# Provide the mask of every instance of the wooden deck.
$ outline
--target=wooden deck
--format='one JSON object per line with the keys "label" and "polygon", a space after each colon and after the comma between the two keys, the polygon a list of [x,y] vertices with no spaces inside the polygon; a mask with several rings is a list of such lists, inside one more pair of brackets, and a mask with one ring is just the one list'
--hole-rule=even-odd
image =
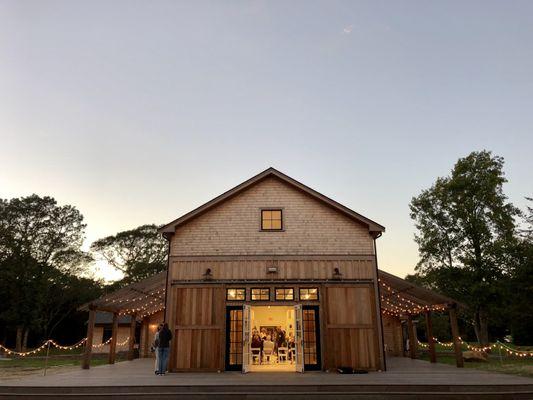
{"label": "wooden deck", "polygon": [[342,375],[334,373],[312,372],[301,374],[296,373],[258,372],[244,375],[237,372],[211,373],[186,373],[157,376],[153,375],[153,362],[148,358],[97,367],[87,370],[79,370],[42,377],[32,377],[15,381],[0,382],[0,399],[34,397],[41,399],[68,399],[81,397],[94,399],[127,398],[160,399],[170,398],[191,399],[256,399],[269,398],[312,399],[418,399],[426,398],[439,399],[533,399],[533,379],[466,369],[458,369],[451,366],[404,358],[393,358],[388,360],[389,371],[382,373],[377,372],[360,375]]}

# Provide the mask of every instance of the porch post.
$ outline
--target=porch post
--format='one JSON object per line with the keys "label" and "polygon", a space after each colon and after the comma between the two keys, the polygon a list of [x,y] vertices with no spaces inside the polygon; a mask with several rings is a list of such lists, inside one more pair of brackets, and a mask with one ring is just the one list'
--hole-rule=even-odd
{"label": "porch post", "polygon": [[142,346],[143,350],[142,353],[142,357],[146,358],[149,354],[150,343],[149,342],[149,319],[150,318],[146,317],[142,319],[142,341],[143,345]]}
{"label": "porch post", "polygon": [[460,368],[464,367],[464,362],[462,354],[461,343],[459,337],[458,323],[457,322],[456,306],[454,303],[449,309],[449,313],[451,329],[452,333],[454,348],[456,360],[456,367]]}
{"label": "porch post", "polygon": [[109,345],[109,351],[108,362],[109,364],[113,364],[115,363],[116,353],[116,349],[118,330],[118,313],[114,312],[113,315],[112,330],[112,334],[111,341]]}
{"label": "porch post", "polygon": [[408,314],[408,320],[407,318],[408,326],[409,350],[411,359],[416,359],[416,346],[417,346],[414,327],[413,323],[412,316],[411,314]]}
{"label": "porch post", "polygon": [[131,315],[131,317],[129,335],[128,360],[131,360],[130,361],[134,359],[134,347],[135,341],[136,321],[136,315],[135,313]]}
{"label": "porch post", "polygon": [[426,326],[426,333],[428,342],[428,346],[430,361],[432,363],[436,363],[436,358],[435,343],[433,335],[432,320],[431,311],[429,310],[425,312]]}
{"label": "porch post", "polygon": [[85,348],[82,361],[82,369],[90,369],[90,363],[92,354],[93,342],[94,327],[96,310],[91,304],[89,307],[89,316],[87,326],[87,335],[85,344]]}

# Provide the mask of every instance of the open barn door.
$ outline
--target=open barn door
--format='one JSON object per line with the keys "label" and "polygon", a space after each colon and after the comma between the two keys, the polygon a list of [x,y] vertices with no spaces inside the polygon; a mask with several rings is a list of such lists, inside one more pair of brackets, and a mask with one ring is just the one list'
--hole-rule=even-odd
{"label": "open barn door", "polygon": [[303,346],[303,318],[302,305],[295,305],[295,350],[296,372],[304,372]]}
{"label": "open barn door", "polygon": [[242,372],[245,373],[249,372],[250,362],[250,345],[251,347],[250,338],[250,334],[251,306],[247,305],[243,305],[243,322],[242,326],[243,332],[242,331],[243,345],[242,368]]}

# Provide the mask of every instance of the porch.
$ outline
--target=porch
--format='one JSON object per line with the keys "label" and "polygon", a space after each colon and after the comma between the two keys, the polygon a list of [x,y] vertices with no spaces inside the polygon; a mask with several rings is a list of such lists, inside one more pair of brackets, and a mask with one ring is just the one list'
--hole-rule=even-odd
{"label": "porch", "polygon": [[498,399],[503,398],[526,399],[533,398],[533,379],[468,369],[458,369],[451,366],[404,358],[391,357],[387,359],[388,369],[386,373],[374,372],[358,375],[347,375],[320,372],[294,373],[260,372],[245,374],[237,372],[209,373],[177,373],[160,376],[153,375],[153,359],[140,359],[96,367],[89,370],[79,370],[43,377],[33,377],[17,381],[0,382],[0,398],[14,398],[39,394],[39,398],[74,398],[77,394],[94,398],[108,398],[115,395],[124,398],[175,398],[177,394],[183,399],[216,399],[272,398],[273,394],[287,398],[373,399],[377,398],[412,399],[422,398],[447,399],[469,398]]}

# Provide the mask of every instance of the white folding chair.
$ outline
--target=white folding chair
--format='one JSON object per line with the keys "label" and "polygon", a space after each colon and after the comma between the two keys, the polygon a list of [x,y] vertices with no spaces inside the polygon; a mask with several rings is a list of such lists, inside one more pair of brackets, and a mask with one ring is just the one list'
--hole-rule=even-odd
{"label": "white folding chair", "polygon": [[278,362],[284,361],[287,362],[288,358],[288,348],[286,347],[279,347],[278,350]]}
{"label": "white folding chair", "polygon": [[252,362],[253,364],[256,360],[257,362],[257,364],[261,364],[261,349],[259,348],[253,348],[252,346],[251,351],[252,358]]}
{"label": "white folding chair", "polygon": [[268,360],[268,363],[270,363],[273,357],[274,349],[274,343],[271,341],[265,341],[263,344],[263,360]]}

